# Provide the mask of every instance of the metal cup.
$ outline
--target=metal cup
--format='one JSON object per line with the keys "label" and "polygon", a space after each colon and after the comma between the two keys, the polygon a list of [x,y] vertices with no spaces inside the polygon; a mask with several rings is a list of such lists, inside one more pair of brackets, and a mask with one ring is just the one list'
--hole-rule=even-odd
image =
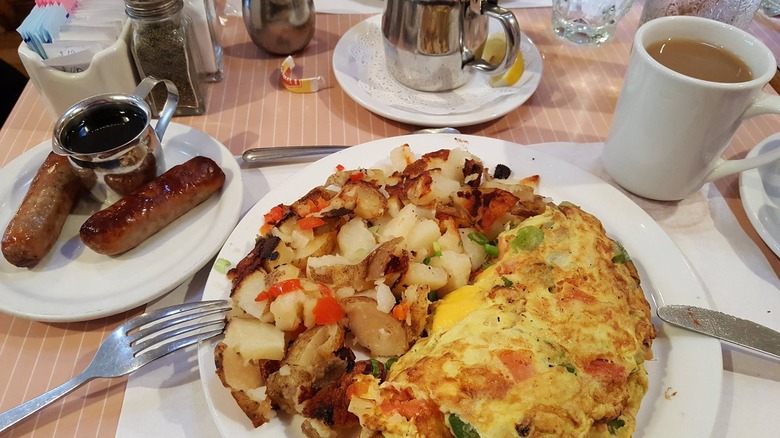
{"label": "metal cup", "polygon": [[[161,149],[162,138],[178,103],[178,91],[172,81],[146,77],[131,94],[103,94],[90,97],[71,106],[55,123],[51,147],[55,153],[68,157],[72,166],[94,198],[102,203],[113,202],[155,178],[164,165]],[[152,110],[144,99],[153,87],[162,82],[168,90],[166,101],[155,128],[151,126]]]}
{"label": "metal cup", "polygon": [[[497,75],[505,73],[514,63],[520,50],[520,28],[513,13],[497,5],[497,0],[454,0],[446,2],[439,0],[387,0],[382,19],[382,30],[387,68],[392,77],[405,86],[422,91],[447,91],[464,85],[473,75],[474,70]],[[488,35],[488,17],[498,20],[506,34],[507,48],[503,61],[498,64],[490,63],[479,57]]]}
{"label": "metal cup", "polygon": [[242,0],[242,13],[245,26],[254,44],[269,53],[280,55],[289,55],[305,48],[314,35],[316,18],[313,0]]}

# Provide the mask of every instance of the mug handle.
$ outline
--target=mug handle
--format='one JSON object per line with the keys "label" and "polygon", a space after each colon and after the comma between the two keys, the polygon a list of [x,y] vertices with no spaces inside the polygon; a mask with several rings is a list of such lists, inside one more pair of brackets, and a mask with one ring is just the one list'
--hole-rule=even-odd
{"label": "mug handle", "polygon": [[165,79],[158,79],[152,76],[147,76],[141,81],[131,94],[144,100],[146,97],[157,84],[161,82],[165,83],[167,90],[167,94],[166,101],[161,112],[160,111],[158,122],[155,127],[155,132],[159,140],[161,141],[169,123],[178,104],[179,94],[176,86],[172,81]]}
{"label": "mug handle", "polygon": [[[515,16],[511,11],[497,5],[497,0],[482,0],[481,5],[481,13],[489,17],[494,18],[501,24],[506,35],[506,52],[502,63],[498,64],[493,64],[488,62],[481,58],[476,59],[472,58],[464,64],[470,66],[475,69],[484,72],[490,72],[495,75],[502,74],[509,70],[516,61],[520,48],[521,31]],[[471,54],[464,53],[464,57]]]}
{"label": "mug handle", "polygon": [[[704,182],[709,182],[731,174],[743,171],[765,165],[780,159],[780,147],[773,150],[750,158],[731,160],[720,159],[706,177]],[[771,95],[764,93],[761,97],[754,102],[746,111],[742,119],[764,114],[780,114],[780,96]],[[780,141],[780,132],[763,140],[759,145],[761,146],[773,141]]]}

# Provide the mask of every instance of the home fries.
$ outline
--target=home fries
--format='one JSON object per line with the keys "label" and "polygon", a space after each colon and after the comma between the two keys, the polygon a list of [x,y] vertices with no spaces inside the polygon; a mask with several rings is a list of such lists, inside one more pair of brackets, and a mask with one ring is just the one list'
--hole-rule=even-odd
{"label": "home fries", "polygon": [[630,437],[636,428],[636,416],[649,384],[644,362],[651,358],[655,333],[638,274],[623,246],[609,238],[599,220],[570,202],[555,203],[535,193],[540,178],[510,179],[511,169],[499,164],[491,171],[475,156],[463,149],[441,150],[416,157],[407,144],[392,151],[388,168],[345,169],[340,165],[326,181],[293,203],[276,205],[265,215],[252,250],[228,272],[233,305],[224,339],[214,350],[217,375],[255,427],[262,427],[281,411],[303,417],[301,431],[310,438],[322,438],[359,433],[363,437]]}

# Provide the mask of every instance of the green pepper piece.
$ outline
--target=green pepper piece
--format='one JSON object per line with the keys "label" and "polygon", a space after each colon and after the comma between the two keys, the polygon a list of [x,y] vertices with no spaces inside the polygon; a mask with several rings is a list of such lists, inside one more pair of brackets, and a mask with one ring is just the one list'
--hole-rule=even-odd
{"label": "green pepper piece", "polygon": [[618,241],[613,241],[613,255],[612,262],[617,264],[622,263],[626,263],[631,260],[627,252],[623,246]]}
{"label": "green pepper piece", "polygon": [[526,226],[519,229],[515,238],[509,243],[510,247],[516,251],[520,251],[522,250],[529,251],[535,249],[544,241],[544,234],[542,230],[533,226]]}
{"label": "green pepper piece", "polygon": [[618,418],[609,422],[607,425],[608,427],[608,432],[612,435],[616,435],[617,431],[617,429],[619,429],[625,425],[625,421],[621,419]]}
{"label": "green pepper piece", "polygon": [[381,371],[379,365],[379,361],[376,361],[378,360],[372,358],[371,360],[370,358],[370,362],[372,366],[372,375],[375,377],[379,378],[381,374]]}
{"label": "green pepper piece", "polygon": [[448,422],[451,430],[453,434],[456,438],[480,438],[479,434],[474,428],[474,427],[460,419],[457,415],[453,414],[449,414],[448,418]]}
{"label": "green pepper piece", "polygon": [[386,372],[388,372],[393,364],[398,360],[398,357],[391,357],[386,361],[385,366]]}

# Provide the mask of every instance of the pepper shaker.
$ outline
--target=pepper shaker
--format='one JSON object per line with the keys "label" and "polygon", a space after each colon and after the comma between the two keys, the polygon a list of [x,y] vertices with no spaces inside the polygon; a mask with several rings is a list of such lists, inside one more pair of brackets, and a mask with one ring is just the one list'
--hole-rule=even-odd
{"label": "pepper shaker", "polygon": [[[133,25],[133,31],[131,41],[131,51],[141,78],[148,76],[171,80],[177,87],[179,94],[179,103],[173,115],[197,115],[205,112],[205,103],[201,89],[202,63],[189,19],[182,12],[184,5],[183,0],[125,0],[125,10]],[[157,112],[161,111],[167,95],[167,90],[155,86],[150,95],[151,105]]]}
{"label": "pepper shaker", "polygon": [[315,13],[313,0],[242,0],[242,9],[245,26],[253,42],[262,49],[272,54],[281,55],[289,55],[302,49],[307,45],[313,36],[315,28]]}

